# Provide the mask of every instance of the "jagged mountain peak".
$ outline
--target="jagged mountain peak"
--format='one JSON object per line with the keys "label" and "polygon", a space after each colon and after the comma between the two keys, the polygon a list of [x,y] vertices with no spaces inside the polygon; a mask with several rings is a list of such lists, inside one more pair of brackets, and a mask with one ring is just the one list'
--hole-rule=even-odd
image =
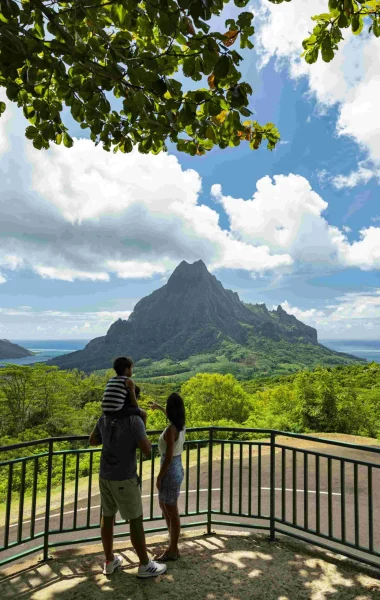
{"label": "jagged mountain peak", "polygon": [[182,261],[173,272],[167,283],[139,301],[127,321],[119,319],[112,324],[106,336],[94,339],[82,351],[56,358],[51,363],[66,368],[79,368],[87,371],[109,367],[113,359],[118,355],[129,355],[136,361],[144,358],[161,359],[167,357],[178,360],[206,352],[216,351],[225,342],[248,347],[256,340],[286,341],[289,345],[300,343],[318,344],[316,330],[302,323],[279,306],[276,310],[270,312],[264,304],[246,304],[241,301],[237,293],[226,289],[209,271],[202,259],[191,263]]}

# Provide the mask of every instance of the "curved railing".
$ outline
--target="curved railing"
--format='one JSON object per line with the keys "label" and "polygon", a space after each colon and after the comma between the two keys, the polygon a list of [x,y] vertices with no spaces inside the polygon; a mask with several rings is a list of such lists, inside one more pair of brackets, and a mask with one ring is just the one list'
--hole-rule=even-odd
{"label": "curved railing", "polygon": [[[206,427],[188,429],[183,459],[186,474],[179,504],[183,527],[204,526],[210,534],[213,525],[252,528],[268,531],[272,541],[277,533],[289,535],[372,565],[380,567],[380,447],[364,446],[278,431],[239,428]],[[48,560],[50,548],[79,543],[88,543],[101,540],[99,528],[101,513],[97,475],[101,448],[89,448],[87,435],[45,439],[0,447],[0,566],[35,552],[42,552],[42,560]],[[148,461],[139,456],[139,473],[142,483],[145,529],[147,533],[166,531],[156,498],[155,477],[158,472],[157,444],[153,444],[152,456]],[[123,537],[129,534],[125,521],[116,521],[117,530],[114,537]],[[148,435],[158,435],[160,431],[149,431]]]}

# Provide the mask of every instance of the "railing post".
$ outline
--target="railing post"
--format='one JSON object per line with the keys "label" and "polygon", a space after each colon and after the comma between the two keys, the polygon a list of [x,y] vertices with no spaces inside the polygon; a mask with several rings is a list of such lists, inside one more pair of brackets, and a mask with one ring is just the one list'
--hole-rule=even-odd
{"label": "railing post", "polygon": [[270,541],[275,541],[275,496],[276,492],[275,485],[275,449],[276,433],[272,431],[270,441],[270,537]]}
{"label": "railing post", "polygon": [[213,427],[210,427],[209,432],[209,441],[208,464],[208,509],[207,518],[208,516],[207,525],[207,534],[211,534],[212,498],[212,472],[213,450]]}
{"label": "railing post", "polygon": [[49,540],[50,518],[51,489],[52,476],[53,456],[53,441],[49,439],[49,448],[47,474],[46,500],[45,511],[44,541],[43,557],[43,561],[47,561],[53,557],[49,557]]}

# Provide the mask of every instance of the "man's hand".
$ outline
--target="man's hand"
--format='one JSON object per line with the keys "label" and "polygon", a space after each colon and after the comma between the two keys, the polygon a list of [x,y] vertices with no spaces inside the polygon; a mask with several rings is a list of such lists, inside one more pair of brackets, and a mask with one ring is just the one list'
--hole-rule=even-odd
{"label": "man's hand", "polygon": [[91,434],[89,440],[89,445],[92,446],[98,446],[102,444],[102,441],[101,436],[97,433],[96,429],[94,429]]}
{"label": "man's hand", "polygon": [[157,477],[156,486],[158,490],[159,491],[160,491],[161,485],[161,479],[160,475]]}

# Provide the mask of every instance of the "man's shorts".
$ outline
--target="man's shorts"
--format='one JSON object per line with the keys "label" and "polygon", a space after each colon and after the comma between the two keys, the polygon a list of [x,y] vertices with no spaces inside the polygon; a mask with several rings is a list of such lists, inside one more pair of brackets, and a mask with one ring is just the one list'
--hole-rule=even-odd
{"label": "man's shorts", "polygon": [[136,519],[142,515],[142,507],[141,490],[138,478],[120,481],[115,481],[99,478],[99,486],[103,516],[109,517],[114,516],[119,511],[122,519],[128,521]]}

